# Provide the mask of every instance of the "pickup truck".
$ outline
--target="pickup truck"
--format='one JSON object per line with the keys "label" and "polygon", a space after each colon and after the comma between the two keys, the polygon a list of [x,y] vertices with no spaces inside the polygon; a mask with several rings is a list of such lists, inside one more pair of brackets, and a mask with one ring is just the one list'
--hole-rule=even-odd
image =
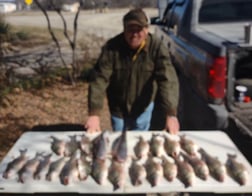
{"label": "pickup truck", "polygon": [[[180,95],[178,115],[182,130],[224,130],[229,127],[230,119],[232,119],[244,134],[252,138],[252,44],[252,33],[250,24],[252,21],[252,0],[166,0],[166,7],[158,17],[151,18],[151,23],[155,28],[155,34],[161,38],[169,49],[172,61],[176,69],[180,84]],[[240,97],[240,92],[235,91],[237,86],[241,86],[246,89],[245,96]]]}

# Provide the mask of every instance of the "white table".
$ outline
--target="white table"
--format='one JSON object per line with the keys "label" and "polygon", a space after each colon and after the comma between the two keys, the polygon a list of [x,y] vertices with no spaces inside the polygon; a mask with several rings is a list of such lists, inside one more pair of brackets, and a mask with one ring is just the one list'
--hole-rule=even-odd
{"label": "white table", "polygon": [[[19,156],[19,149],[28,149],[28,154],[30,158],[34,157],[36,152],[51,152],[50,145],[51,140],[50,137],[52,135],[67,140],[69,135],[76,135],[80,136],[83,132],[77,132],[69,131],[67,132],[27,132],[23,134],[11,149],[2,161],[0,165],[0,193],[44,193],[42,192],[51,193],[63,192],[68,193],[79,193],[112,194],[125,193],[129,194],[136,193],[142,193],[187,192],[203,192],[226,193],[252,193],[252,168],[248,161],[238,149],[229,137],[224,132],[218,131],[185,131],[180,134],[186,134],[187,138],[191,139],[197,143],[200,146],[207,150],[207,152],[218,157],[221,162],[225,163],[227,159],[227,153],[233,154],[237,154],[237,160],[241,162],[245,165],[249,172],[250,177],[249,181],[245,186],[241,186],[230,177],[228,176],[222,184],[210,176],[206,181],[197,178],[194,186],[185,188],[185,187],[180,180],[176,179],[172,182],[168,182],[167,180],[163,179],[159,185],[152,188],[147,180],[141,185],[136,187],[131,184],[128,177],[127,182],[123,188],[113,191],[113,187],[109,181],[104,186],[98,185],[90,176],[86,181],[82,181],[67,185],[63,185],[58,181],[49,182],[43,178],[37,181],[31,180],[23,184],[19,183],[16,178],[12,179],[3,179],[2,174],[5,169],[7,164],[15,157]],[[138,139],[136,137],[140,135],[149,140],[153,132],[129,131],[127,134],[128,140],[129,155],[133,154],[133,147]],[[110,139],[112,141],[117,137],[119,133],[112,133]],[[54,154],[51,160],[57,160],[58,156]],[[155,132],[156,133],[165,133],[163,132]],[[96,135],[92,135],[89,137],[93,137]]]}

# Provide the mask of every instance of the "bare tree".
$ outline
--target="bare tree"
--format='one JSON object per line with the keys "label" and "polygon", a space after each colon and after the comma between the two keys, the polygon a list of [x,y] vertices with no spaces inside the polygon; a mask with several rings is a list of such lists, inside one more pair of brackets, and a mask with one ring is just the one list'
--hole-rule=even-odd
{"label": "bare tree", "polygon": [[[47,21],[48,27],[49,32],[52,38],[55,43],[59,53],[60,58],[63,64],[68,71],[68,74],[72,84],[75,84],[76,78],[79,76],[80,72],[79,66],[77,62],[76,53],[76,46],[77,30],[78,32],[77,25],[78,18],[80,11],[80,6],[79,6],[74,19],[73,39],[71,41],[71,39],[68,33],[68,30],[66,21],[61,11],[61,7],[59,6],[52,0],[49,1],[50,5],[51,8],[56,11],[61,18],[63,22],[64,27],[63,32],[64,30],[64,35],[66,38],[72,50],[72,65],[71,63],[72,70],[69,70],[65,61],[62,53],[60,44],[54,32],[53,32],[49,16],[48,15],[46,8],[43,7],[39,1],[40,0],[34,0],[34,1],[41,11],[42,11],[45,16]],[[79,0],[79,3],[81,3],[81,0]]]}

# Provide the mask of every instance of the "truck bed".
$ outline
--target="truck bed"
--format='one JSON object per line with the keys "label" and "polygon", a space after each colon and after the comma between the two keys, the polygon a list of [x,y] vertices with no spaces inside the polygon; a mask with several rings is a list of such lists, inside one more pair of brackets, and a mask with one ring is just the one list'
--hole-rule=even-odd
{"label": "truck bed", "polygon": [[226,42],[240,43],[244,43],[245,39],[244,34],[244,28],[246,24],[247,23],[241,23],[236,22],[238,23],[224,23],[206,24],[200,24],[197,29],[197,32],[206,32],[210,34],[209,36],[212,34],[215,38],[216,40],[216,36],[222,39]]}

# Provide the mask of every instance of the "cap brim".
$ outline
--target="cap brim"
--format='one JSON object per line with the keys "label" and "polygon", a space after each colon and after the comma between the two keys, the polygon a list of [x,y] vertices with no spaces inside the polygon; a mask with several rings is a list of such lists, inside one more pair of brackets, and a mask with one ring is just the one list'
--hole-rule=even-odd
{"label": "cap brim", "polygon": [[131,20],[133,21],[129,21],[125,23],[125,27],[136,25],[142,27],[142,28],[146,26],[147,25],[144,25],[141,23],[135,20]]}

